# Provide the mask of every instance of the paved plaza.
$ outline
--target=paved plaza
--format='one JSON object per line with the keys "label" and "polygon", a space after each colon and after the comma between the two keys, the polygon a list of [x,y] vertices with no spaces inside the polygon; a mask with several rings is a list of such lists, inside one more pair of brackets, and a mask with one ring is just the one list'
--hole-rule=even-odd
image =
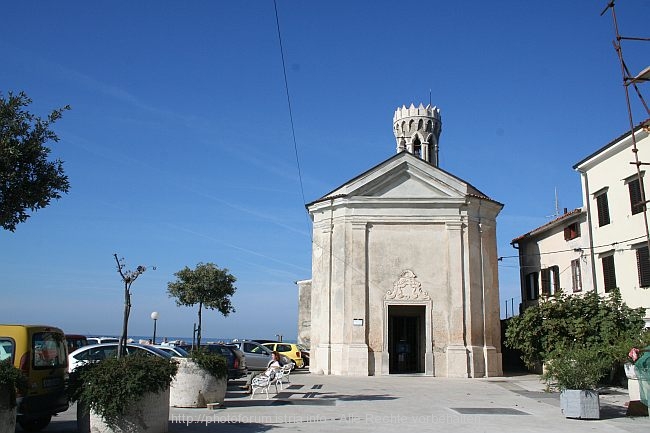
{"label": "paved plaza", "polygon": [[[230,381],[224,409],[171,409],[169,429],[170,433],[187,433],[292,431],[315,432],[351,431],[393,432],[405,428],[412,432],[426,431],[483,432],[635,432],[650,431],[650,419],[646,417],[626,417],[627,390],[618,388],[603,389],[601,395],[601,420],[573,420],[564,418],[559,407],[559,394],[546,392],[537,375],[510,376],[485,379],[456,379],[415,376],[362,377],[324,376],[302,372],[291,373],[290,382],[276,396],[273,389],[268,400],[265,395],[256,394],[253,400],[240,388],[244,381]],[[71,433],[76,431],[76,410],[72,408],[68,412],[58,415],[44,432]]]}

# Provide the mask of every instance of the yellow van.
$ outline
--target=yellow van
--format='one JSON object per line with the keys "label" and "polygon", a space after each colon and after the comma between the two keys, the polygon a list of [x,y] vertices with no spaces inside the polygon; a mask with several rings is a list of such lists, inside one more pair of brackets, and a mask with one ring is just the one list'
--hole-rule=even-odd
{"label": "yellow van", "polygon": [[0,360],[11,359],[15,367],[23,371],[28,380],[28,389],[25,395],[18,395],[18,402],[17,421],[26,432],[37,432],[48,425],[53,415],[68,410],[68,404],[65,391],[65,377],[67,373],[67,356],[65,338],[63,331],[57,327],[38,325],[0,325]]}

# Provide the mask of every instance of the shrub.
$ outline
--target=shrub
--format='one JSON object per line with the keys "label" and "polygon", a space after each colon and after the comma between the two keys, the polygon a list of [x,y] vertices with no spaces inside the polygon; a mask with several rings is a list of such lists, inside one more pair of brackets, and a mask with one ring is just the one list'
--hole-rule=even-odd
{"label": "shrub", "polygon": [[227,360],[223,356],[203,350],[193,350],[190,354],[192,360],[197,363],[200,367],[208,372],[213,376],[217,378],[227,378],[228,374]]}
{"label": "shrub", "polygon": [[[16,392],[25,393],[27,389],[27,380],[24,374],[18,369],[13,366],[10,359],[0,361],[0,389],[8,389],[8,396],[9,400],[7,406],[12,409],[16,404]],[[0,402],[0,406],[4,406],[3,402]]]}
{"label": "shrub", "polygon": [[529,368],[536,364],[551,359],[551,355],[575,347],[598,347],[602,356],[608,360],[611,366],[624,360],[633,342],[639,341],[644,324],[644,308],[632,309],[622,302],[619,291],[615,290],[602,297],[592,291],[580,296],[572,296],[560,294],[542,301],[536,306],[526,309],[522,315],[510,319],[506,333],[506,346],[522,351],[522,359]]}
{"label": "shrub", "polygon": [[111,358],[79,367],[70,375],[69,396],[72,401],[77,401],[84,406],[86,410],[91,409],[102,417],[108,425],[115,425],[131,405],[147,393],[157,393],[167,389],[177,372],[178,366],[176,362],[163,358],[139,355],[132,355],[119,358]]}
{"label": "shrub", "polygon": [[549,355],[545,365],[546,370],[542,377],[550,388],[558,388],[561,390],[569,389],[576,390],[589,390],[594,389],[599,382],[607,373],[610,367],[610,361],[604,356],[602,351],[595,347],[585,347],[575,346],[570,348],[554,352]]}

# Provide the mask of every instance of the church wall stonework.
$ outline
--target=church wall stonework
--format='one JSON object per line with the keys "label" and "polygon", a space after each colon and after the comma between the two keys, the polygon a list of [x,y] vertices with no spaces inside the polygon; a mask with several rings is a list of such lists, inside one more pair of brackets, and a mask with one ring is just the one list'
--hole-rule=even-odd
{"label": "church wall stonework", "polygon": [[[496,218],[503,205],[486,197],[472,186],[407,152],[402,152],[307,206],[313,221],[312,279],[309,285],[311,299],[306,301],[307,282],[299,282],[300,304],[299,338],[311,340],[310,372],[340,375],[385,375],[404,367],[402,353],[410,356],[410,367],[424,374],[449,377],[480,377],[501,375],[500,334],[496,234]],[[398,334],[411,333],[411,343],[398,343],[418,346],[401,353],[396,341],[398,332],[395,323],[412,323]]]}

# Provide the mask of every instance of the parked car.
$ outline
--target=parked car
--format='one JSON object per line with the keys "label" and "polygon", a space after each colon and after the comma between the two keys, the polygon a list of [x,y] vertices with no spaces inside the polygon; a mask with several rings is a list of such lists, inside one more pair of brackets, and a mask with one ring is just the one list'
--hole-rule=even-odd
{"label": "parked car", "polygon": [[[118,343],[104,343],[102,344],[95,344],[84,346],[68,355],[69,372],[74,371],[77,367],[86,363],[100,361],[104,359],[116,357],[118,349]],[[165,358],[172,358],[170,354],[162,351],[150,345],[144,345],[133,343],[127,343],[126,350],[127,355],[137,354],[141,354],[149,356],[157,356]]]}
{"label": "parked car", "polygon": [[44,428],[50,423],[52,416],[68,410],[68,403],[65,391],[65,379],[67,366],[66,345],[63,331],[57,327],[32,325],[0,325],[0,360],[9,359],[15,367],[20,369],[28,380],[28,391],[23,395],[18,395],[17,422],[26,432],[35,432]]}
{"label": "parked car", "polygon": [[115,337],[87,337],[87,340],[88,344],[94,344],[113,343],[118,343],[119,339]]}
{"label": "parked car", "polygon": [[162,345],[156,345],[152,347],[154,347],[171,355],[175,357],[188,357],[189,353],[185,350],[180,347],[176,346]]}
{"label": "parked car", "polygon": [[[249,340],[234,340],[226,345],[235,347],[244,353],[248,370],[255,371],[262,371],[266,370],[270,361],[272,356],[272,352],[270,349],[255,341]],[[281,362],[283,365],[288,364],[295,366],[292,360],[282,354]]]}
{"label": "parked car", "polygon": [[70,353],[84,346],[89,344],[87,339],[85,335],[70,334],[66,334],[65,337],[68,353]]}
{"label": "parked car", "polygon": [[309,349],[305,346],[301,344],[297,344],[297,346],[300,350],[301,352],[301,356],[304,362],[304,366],[307,367],[309,366],[310,354]]}
{"label": "parked car", "polygon": [[278,342],[271,342],[262,344],[273,351],[277,351],[282,355],[284,355],[291,359],[295,364],[297,368],[304,368],[305,365],[300,348],[296,344],[292,343]]}
{"label": "parked car", "polygon": [[[246,376],[248,372],[246,358],[243,352],[234,347],[221,344],[202,344],[201,349],[224,356],[226,358],[228,367],[228,379],[237,379]],[[192,350],[192,345],[175,346],[180,347],[188,352]]]}

